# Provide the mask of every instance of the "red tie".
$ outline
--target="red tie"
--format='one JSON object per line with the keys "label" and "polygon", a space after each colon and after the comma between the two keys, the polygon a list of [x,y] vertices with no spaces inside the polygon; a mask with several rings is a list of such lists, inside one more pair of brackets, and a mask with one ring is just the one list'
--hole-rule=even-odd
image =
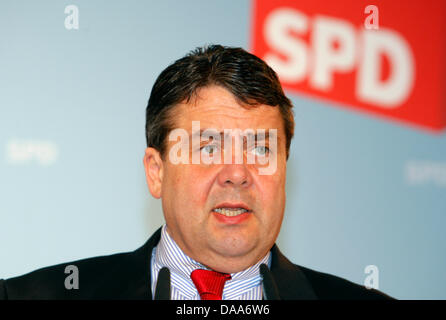
{"label": "red tie", "polygon": [[224,285],[226,281],[231,279],[231,276],[228,274],[208,270],[200,269],[195,269],[191,274],[191,278],[195,285],[199,293],[202,300],[222,300],[222,294]]}

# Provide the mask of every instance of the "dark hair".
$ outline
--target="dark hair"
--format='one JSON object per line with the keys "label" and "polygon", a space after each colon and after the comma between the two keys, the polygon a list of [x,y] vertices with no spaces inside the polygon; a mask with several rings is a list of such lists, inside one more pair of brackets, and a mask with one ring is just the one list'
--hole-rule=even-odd
{"label": "dark hair", "polygon": [[243,106],[252,106],[263,104],[274,107],[278,106],[283,119],[286,138],[286,159],[288,159],[290,146],[294,133],[294,119],[291,101],[286,97],[276,74],[264,61],[241,48],[229,47],[218,45],[211,45],[197,48],[184,57],[176,61],[161,72],[153,86],[146,110],[146,134],[147,146],[157,149],[160,153],[163,160],[165,155],[167,143],[165,141],[169,133],[175,126],[171,112],[176,105],[182,102],[189,102],[199,89],[211,85],[219,85],[230,91]]}

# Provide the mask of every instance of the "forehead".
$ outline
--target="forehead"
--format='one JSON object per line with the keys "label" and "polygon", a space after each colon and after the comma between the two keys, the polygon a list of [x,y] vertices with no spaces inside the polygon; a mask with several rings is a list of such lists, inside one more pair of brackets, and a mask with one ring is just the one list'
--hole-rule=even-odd
{"label": "forehead", "polygon": [[172,115],[176,127],[188,130],[192,128],[192,121],[200,121],[200,128],[213,128],[220,129],[229,128],[252,129],[262,128],[265,129],[278,129],[278,135],[284,134],[283,121],[278,106],[274,107],[262,104],[254,106],[243,107],[233,94],[224,88],[219,86],[211,86],[200,89],[197,93],[188,103],[181,103],[176,106]]}

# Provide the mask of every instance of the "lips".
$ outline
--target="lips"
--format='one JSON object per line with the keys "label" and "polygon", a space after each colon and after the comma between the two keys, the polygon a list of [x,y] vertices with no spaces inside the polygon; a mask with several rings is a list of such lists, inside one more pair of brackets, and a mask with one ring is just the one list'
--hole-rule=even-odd
{"label": "lips", "polygon": [[240,214],[248,212],[248,211],[242,208],[233,208],[235,209],[229,208],[217,208],[212,211],[231,217],[240,215]]}
{"label": "lips", "polygon": [[213,210],[217,209],[224,209],[222,208],[229,209],[243,209],[249,212],[253,211],[245,204],[243,203],[231,203],[225,202],[219,204],[211,210],[215,211]]}
{"label": "lips", "polygon": [[252,211],[246,204],[242,203],[232,203],[224,202],[226,203],[221,203],[214,208],[212,212],[216,217],[219,221],[232,224],[240,222],[248,217]]}

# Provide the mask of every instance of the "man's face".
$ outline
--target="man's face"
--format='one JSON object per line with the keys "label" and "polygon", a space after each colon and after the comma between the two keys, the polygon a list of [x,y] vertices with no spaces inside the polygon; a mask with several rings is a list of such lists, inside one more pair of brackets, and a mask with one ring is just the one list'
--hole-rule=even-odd
{"label": "man's face", "polygon": [[[222,132],[226,129],[254,129],[277,130],[277,149],[270,157],[276,157],[277,167],[273,174],[260,175],[258,163],[248,163],[245,156],[242,164],[223,162],[223,154],[221,164],[213,163],[209,164],[203,163],[174,164],[169,157],[169,151],[178,141],[169,141],[165,161],[160,161],[156,149],[147,148],[144,161],[149,187],[153,196],[157,198],[161,197],[168,233],[189,257],[217,271],[231,273],[245,269],[263,258],[274,243],[279,233],[285,206],[286,154],[284,125],[278,107],[261,105],[248,109],[243,108],[229,91],[219,86],[210,86],[199,90],[197,98],[176,106],[173,115],[176,128],[185,129],[192,136],[192,121],[198,121],[202,130],[212,128]],[[226,216],[212,209],[219,207],[226,207],[231,205],[247,206],[250,211],[235,217]],[[190,160],[193,152],[197,152],[208,157],[208,151],[216,149],[206,148],[197,151],[190,147]],[[232,153],[235,158],[235,138],[232,142]],[[211,143],[208,141],[201,141],[200,148]],[[227,148],[222,141],[222,154],[227,152]],[[267,138],[263,145],[269,146]],[[192,146],[192,137],[188,144]],[[158,178],[159,183],[153,182]]]}

